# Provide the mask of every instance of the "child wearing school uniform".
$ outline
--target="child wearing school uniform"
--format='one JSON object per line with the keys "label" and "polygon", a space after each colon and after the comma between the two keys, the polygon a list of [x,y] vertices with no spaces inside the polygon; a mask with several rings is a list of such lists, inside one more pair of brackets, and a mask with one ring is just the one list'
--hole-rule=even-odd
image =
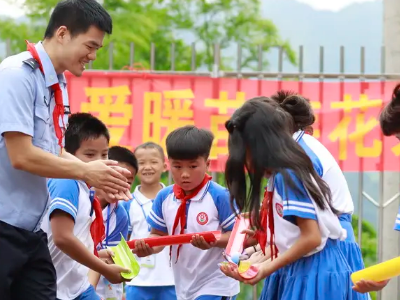
{"label": "child wearing school uniform", "polygon": [[[252,224],[258,229],[257,238],[263,249],[267,248],[271,254],[271,260],[255,265],[259,270],[255,278],[246,280],[239,276],[237,266],[223,264],[220,269],[228,276],[249,284],[255,284],[280,270],[273,285],[264,286],[261,300],[325,299],[358,299],[352,291],[352,283],[350,277],[352,271],[337,242],[346,238],[347,232],[341,226],[335,210],[331,204],[331,193],[329,187],[315,171],[312,160],[293,138],[290,129],[294,126],[292,117],[280,107],[269,102],[264,103],[255,98],[248,101],[234,113],[226,125],[229,135],[229,154],[225,171],[227,186],[240,212],[249,207]],[[263,177],[269,178],[260,213],[260,196]],[[245,169],[251,178],[249,186],[245,179]],[[245,193],[249,190],[250,194]]]}
{"label": "child wearing school uniform", "polygon": [[[172,131],[166,139],[166,146],[171,173],[175,184],[161,190],[155,198],[152,209],[147,219],[151,227],[150,237],[193,233],[191,244],[177,245],[167,248],[170,254],[170,259],[174,275],[177,300],[212,300],[235,299],[239,291],[239,283],[232,279],[227,277],[219,270],[218,266],[223,260],[223,250],[226,246],[235,221],[235,215],[230,205],[230,195],[225,188],[212,181],[210,176],[206,172],[209,165],[209,155],[214,137],[209,131],[190,126],[185,126]],[[158,247],[150,248],[142,239],[135,243],[135,253],[142,258],[162,251],[164,247]],[[195,233],[199,232],[220,230],[222,234],[220,239],[214,243],[207,243],[204,238]]]}
{"label": "child wearing school uniform", "polygon": [[[340,223],[347,232],[347,236],[346,240],[338,242],[340,248],[353,272],[355,272],[365,268],[360,247],[357,243],[351,221],[354,210],[354,206],[350,191],[343,173],[332,154],[315,138],[311,135],[306,133],[312,123],[314,123],[315,117],[310,104],[309,100],[295,93],[284,91],[279,91],[270,98],[276,102],[286,111],[292,116],[294,125],[293,132],[293,137],[311,159],[315,170],[318,174],[327,184],[331,190],[332,198],[331,206],[337,211]],[[266,279],[266,284],[274,285],[272,276]],[[360,295],[354,295],[360,299],[368,299],[369,295],[363,297]],[[269,98],[264,98],[266,102]]]}
{"label": "child wearing school uniform", "polygon": [[[107,278],[110,282],[119,283],[124,281],[120,273],[128,271],[116,265],[105,263],[102,259],[110,258],[107,251],[96,251],[95,247],[102,237],[100,232],[103,227],[100,204],[85,182],[67,179],[49,179],[48,184],[51,200],[47,214],[41,228],[48,234],[48,245],[57,275],[57,299],[64,300],[100,300],[93,287],[89,282],[88,275],[89,269],[94,270]],[[103,159],[107,159],[108,153],[109,133],[105,125],[92,115],[84,113],[70,115],[68,128],[65,133],[65,150],[85,162]]]}
{"label": "child wearing school uniform", "polygon": [[[151,227],[147,221],[147,216],[150,214],[153,202],[160,190],[166,186],[160,182],[162,173],[166,170],[166,166],[164,152],[161,146],[152,142],[147,142],[137,146],[134,153],[137,159],[139,169],[137,174],[141,184],[136,187],[133,193],[133,199],[128,202],[121,202],[129,214],[129,235],[131,240],[145,238],[150,234]],[[126,300],[176,300],[174,277],[169,258],[169,253],[167,247],[160,253],[138,259],[141,266],[141,270],[137,277],[136,277],[126,285]]]}
{"label": "child wearing school uniform", "polygon": [[[116,246],[121,240],[121,235],[126,240],[128,240],[128,230],[129,224],[128,215],[123,206],[124,201],[117,203],[109,203],[104,192],[100,191],[96,194],[103,210],[103,217],[105,229],[105,238],[102,243],[101,248],[106,249],[109,247]],[[132,185],[138,169],[137,161],[133,153],[129,149],[118,146],[109,147],[108,159],[117,161],[119,166],[124,168],[130,171],[131,175],[127,177],[127,182]],[[96,292],[103,300],[121,300],[123,296],[123,284],[112,284],[103,276],[91,274],[97,283],[96,288]]]}

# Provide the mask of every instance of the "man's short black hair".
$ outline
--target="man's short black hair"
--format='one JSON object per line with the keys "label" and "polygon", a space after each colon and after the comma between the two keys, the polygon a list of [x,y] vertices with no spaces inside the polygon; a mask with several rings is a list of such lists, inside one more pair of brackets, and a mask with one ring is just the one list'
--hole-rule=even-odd
{"label": "man's short black hair", "polygon": [[58,3],[51,15],[45,34],[44,39],[51,39],[57,29],[62,26],[66,26],[70,33],[73,37],[88,31],[91,26],[95,26],[100,30],[108,34],[112,34],[112,21],[111,17],[108,13],[102,6],[102,5],[95,0],[63,0]]}
{"label": "man's short black hair", "polygon": [[209,131],[204,129],[200,129],[192,125],[188,125],[177,129],[171,132],[168,136],[166,140],[167,155],[170,158],[178,160],[193,160],[202,157],[208,159],[211,149],[214,138],[214,135]]}
{"label": "man's short black hair", "polygon": [[109,143],[110,138],[109,131],[104,123],[94,116],[88,113],[74,113],[69,118],[68,125],[67,129],[65,133],[65,150],[70,153],[74,155],[81,145],[83,141],[94,139],[104,136]]}
{"label": "man's short black hair", "polygon": [[165,156],[163,148],[158,144],[153,142],[148,142],[141,144],[136,147],[135,149],[135,153],[140,149],[154,149],[158,151],[163,162],[165,161]]}
{"label": "man's short black hair", "polygon": [[133,152],[126,148],[119,146],[114,146],[109,149],[108,157],[110,160],[114,160],[119,162],[128,164],[129,165],[135,169],[136,173],[138,172],[138,165],[137,160]]}

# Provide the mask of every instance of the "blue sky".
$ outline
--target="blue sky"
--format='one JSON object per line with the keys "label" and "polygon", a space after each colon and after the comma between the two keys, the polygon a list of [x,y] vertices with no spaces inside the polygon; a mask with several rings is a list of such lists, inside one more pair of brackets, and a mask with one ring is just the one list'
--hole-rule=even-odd
{"label": "blue sky", "polygon": [[[375,0],[297,0],[297,1],[308,4],[316,9],[326,10],[337,11],[352,3],[373,1]],[[14,17],[18,17],[24,14],[23,10],[16,4],[9,4],[12,3],[21,3],[21,0],[14,1],[6,0],[0,0],[0,7],[2,7],[1,14],[6,15],[10,15]]]}

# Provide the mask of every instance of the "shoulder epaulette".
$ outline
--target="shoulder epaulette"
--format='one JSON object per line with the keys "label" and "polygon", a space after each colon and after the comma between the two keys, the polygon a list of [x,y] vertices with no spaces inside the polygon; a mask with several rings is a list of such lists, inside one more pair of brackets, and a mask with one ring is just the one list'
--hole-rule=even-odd
{"label": "shoulder epaulette", "polygon": [[23,61],[23,63],[24,63],[29,66],[32,70],[34,70],[38,68],[39,68],[39,64],[34,58],[30,58],[28,59]]}

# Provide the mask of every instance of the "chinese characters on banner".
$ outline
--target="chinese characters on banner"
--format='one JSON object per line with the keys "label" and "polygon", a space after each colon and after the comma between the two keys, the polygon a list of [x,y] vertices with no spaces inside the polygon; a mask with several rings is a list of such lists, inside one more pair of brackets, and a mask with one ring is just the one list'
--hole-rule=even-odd
{"label": "chinese characters on banner", "polygon": [[314,127],[314,136],[324,144],[340,164],[344,171],[378,171],[383,170],[396,171],[400,170],[400,146],[394,137],[382,137],[379,125],[379,114],[383,106],[391,97],[395,82],[370,82],[361,93],[360,83],[354,82],[344,83],[334,82],[324,83],[312,82],[240,80],[240,90],[237,79],[222,79],[188,76],[151,75],[144,78],[131,73],[97,72],[85,72],[80,79],[67,74],[69,85],[69,94],[72,112],[89,112],[99,117],[109,128],[111,136],[110,145],[120,145],[132,149],[144,142],[151,141],[159,144],[165,149],[166,136],[176,128],[187,125],[194,125],[212,130],[215,137],[210,157],[215,163],[211,165],[213,171],[221,171],[226,160],[228,135],[224,125],[235,109],[239,108],[247,99],[258,96],[268,96],[280,89],[296,91],[301,90],[303,95],[310,100],[316,116]]}
{"label": "chinese characters on banner", "polygon": [[98,113],[97,117],[108,126],[110,134],[110,146],[118,145],[125,146],[130,146],[129,144],[125,145],[121,144],[124,133],[132,118],[133,106],[129,101],[128,97],[132,94],[127,86],[120,86],[116,87],[100,87],[102,88],[89,87],[85,88],[85,93],[89,100],[90,101],[81,103],[80,110],[81,112],[92,113]]}
{"label": "chinese characters on banner", "polygon": [[159,92],[147,92],[144,94],[143,125],[143,134],[142,138],[143,142],[153,142],[162,145],[165,150],[165,147],[166,138],[170,132],[180,127],[188,125],[195,125],[193,118],[194,113],[193,108],[193,103],[194,95],[192,90],[187,89],[185,90],[175,90]]}
{"label": "chinese characters on banner", "polygon": [[210,124],[209,128],[215,136],[212,149],[210,155],[210,159],[214,160],[221,156],[225,156],[228,152],[227,141],[228,137],[228,133],[225,128],[225,123],[230,117],[229,111],[231,111],[240,107],[241,107],[245,100],[245,93],[241,92],[236,92],[236,99],[228,99],[228,93],[225,91],[221,91],[219,95],[219,99],[205,99],[204,104],[205,107],[215,108],[217,110],[210,117]]}

